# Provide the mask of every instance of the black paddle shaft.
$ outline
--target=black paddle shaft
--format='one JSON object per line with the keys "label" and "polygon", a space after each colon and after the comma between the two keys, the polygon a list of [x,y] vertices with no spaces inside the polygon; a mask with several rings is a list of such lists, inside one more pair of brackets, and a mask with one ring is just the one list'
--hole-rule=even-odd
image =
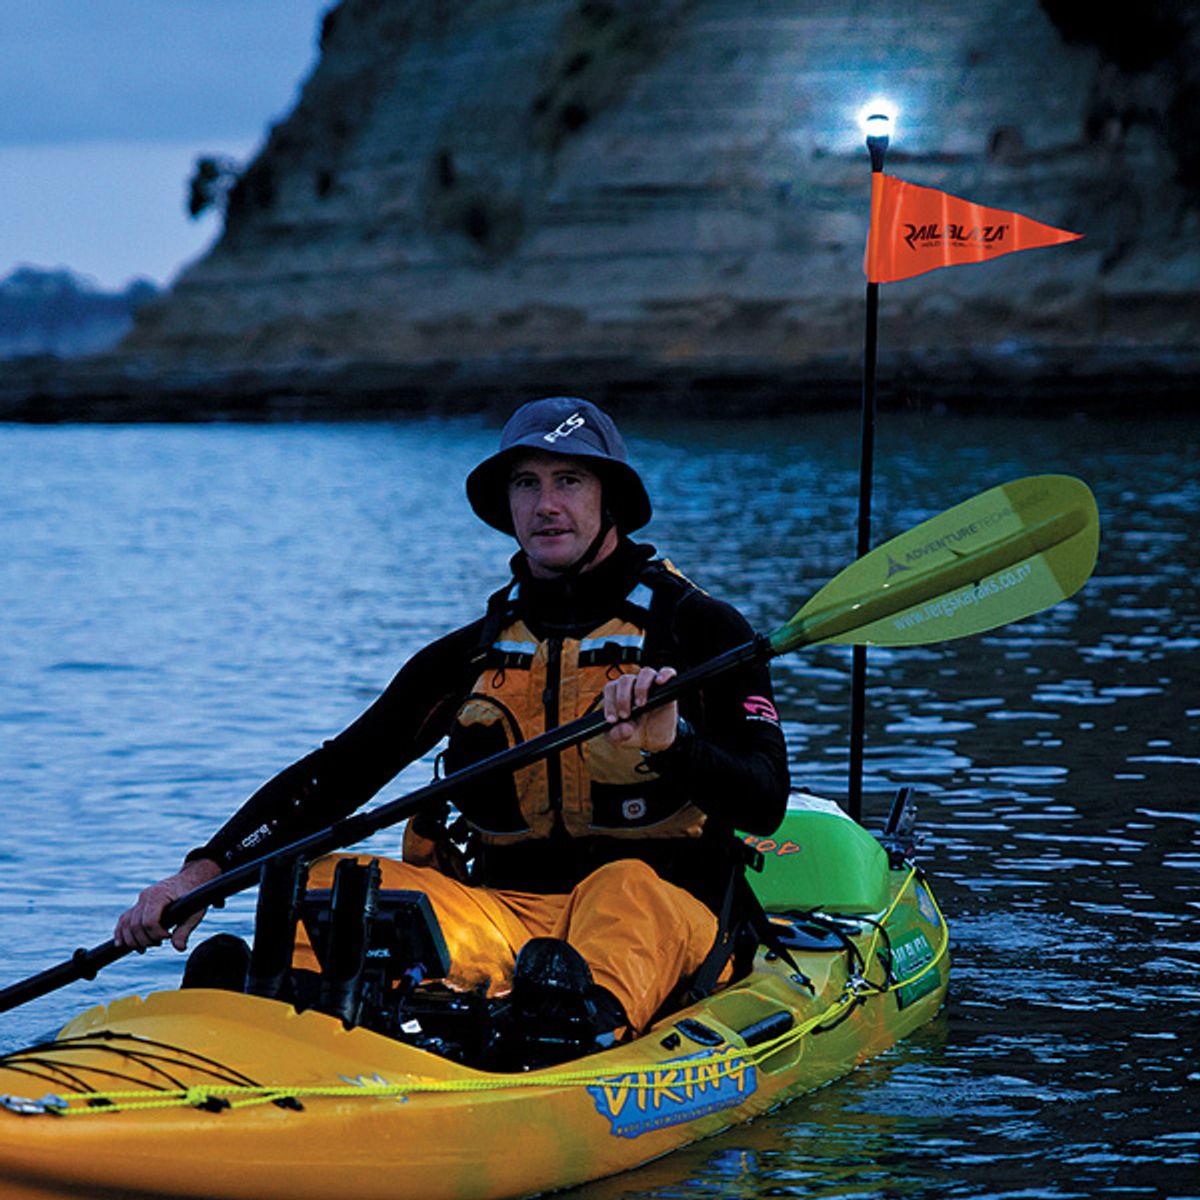
{"label": "black paddle shaft", "polygon": [[[168,904],[161,919],[165,928],[172,928],[194,913],[259,883],[264,864],[280,857],[313,858],[356,843],[407,818],[434,801],[451,798],[458,789],[481,778],[506,771],[511,772],[591,738],[610,727],[602,711],[598,710],[470,765],[405,796],[334,823],[321,830],[223,874]],[[77,949],[69,959],[0,991],[0,1012],[5,1012],[83,978],[91,980],[102,969],[128,954],[130,949],[109,940],[90,949]],[[653,690],[646,704],[633,712],[634,716],[674,701],[702,682],[741,665],[770,659],[776,653],[766,636],[761,635],[681,674]]]}

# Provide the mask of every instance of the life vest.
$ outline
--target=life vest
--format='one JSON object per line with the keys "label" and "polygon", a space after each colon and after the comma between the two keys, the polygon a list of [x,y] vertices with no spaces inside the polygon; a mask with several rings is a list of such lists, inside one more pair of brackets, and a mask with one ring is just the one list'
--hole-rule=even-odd
{"label": "life vest", "polygon": [[[646,665],[666,665],[647,661],[646,650],[662,655],[667,615],[690,585],[668,562],[649,563],[613,617],[583,636],[538,638],[517,614],[518,584],[511,584],[491,598],[478,657],[480,672],[458,711],[449,738],[445,762],[450,773],[600,708],[603,688],[612,679]],[[467,787],[455,798],[459,809],[484,842],[502,846],[547,837],[557,829],[572,837],[699,837],[706,817],[678,789],[653,771],[638,749],[617,745],[602,734],[506,776]]]}

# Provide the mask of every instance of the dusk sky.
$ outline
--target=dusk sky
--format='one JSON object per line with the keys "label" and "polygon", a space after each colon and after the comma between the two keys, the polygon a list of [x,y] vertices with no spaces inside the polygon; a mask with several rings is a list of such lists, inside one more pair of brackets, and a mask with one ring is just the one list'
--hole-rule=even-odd
{"label": "dusk sky", "polygon": [[0,36],[0,279],[19,265],[69,268],[108,288],[121,288],[134,276],[164,283],[211,241],[219,228],[213,215],[194,222],[185,213],[186,186],[196,156],[217,153],[245,161],[260,145],[268,125],[286,113],[315,61],[319,20],[333,0],[40,0],[3,5]]}

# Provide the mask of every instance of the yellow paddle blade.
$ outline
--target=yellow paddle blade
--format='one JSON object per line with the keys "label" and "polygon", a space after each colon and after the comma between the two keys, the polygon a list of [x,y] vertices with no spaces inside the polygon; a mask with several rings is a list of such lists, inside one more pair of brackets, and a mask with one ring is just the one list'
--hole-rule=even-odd
{"label": "yellow paddle blade", "polygon": [[1020,479],[983,492],[870,551],[831,580],[788,622],[769,636],[775,653],[822,642],[893,646],[927,644],[973,635],[1039,612],[1073,594],[1092,574],[1098,549],[1099,517],[1094,498],[1085,483],[1068,475],[1044,475]]}

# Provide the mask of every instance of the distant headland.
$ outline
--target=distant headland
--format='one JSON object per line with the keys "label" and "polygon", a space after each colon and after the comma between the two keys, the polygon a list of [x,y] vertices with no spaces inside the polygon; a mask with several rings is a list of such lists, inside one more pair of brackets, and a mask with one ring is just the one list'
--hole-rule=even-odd
{"label": "distant headland", "polygon": [[909,406],[1070,412],[1190,409],[1200,369],[1200,27],[1185,0],[1150,0],[1134,23],[1066,0],[919,0],[898,10],[776,0],[510,0],[506,3],[343,0],[323,20],[320,57],[292,112],[272,129],[259,156],[243,167],[214,163],[194,180],[193,202],[224,206],[224,235],[162,295],[142,305],[119,348],[82,360],[26,359],[0,383],[0,418],[29,420],[341,417],[499,407],[528,392],[582,391],[619,409],[739,414],[854,402],[859,368],[870,175],[855,108],[885,90],[900,108],[886,170],[904,179],[1084,234],[1082,241],[882,286],[880,316],[882,402]]}

